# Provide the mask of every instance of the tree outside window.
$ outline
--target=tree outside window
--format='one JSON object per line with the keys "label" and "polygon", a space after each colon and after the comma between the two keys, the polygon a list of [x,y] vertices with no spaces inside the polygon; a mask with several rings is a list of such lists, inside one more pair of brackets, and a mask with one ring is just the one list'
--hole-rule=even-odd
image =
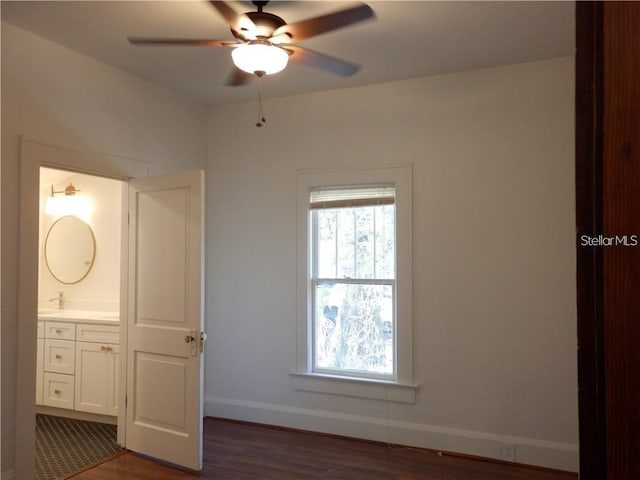
{"label": "tree outside window", "polygon": [[393,378],[396,372],[395,279],[395,222],[394,187],[383,186],[357,189],[324,190],[312,191],[310,200],[312,240],[311,250],[312,343],[313,371],[323,373],[380,378]]}

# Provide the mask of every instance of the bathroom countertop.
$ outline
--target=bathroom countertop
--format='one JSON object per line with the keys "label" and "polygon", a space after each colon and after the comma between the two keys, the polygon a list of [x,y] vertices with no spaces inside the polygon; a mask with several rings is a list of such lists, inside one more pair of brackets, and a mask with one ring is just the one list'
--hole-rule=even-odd
{"label": "bathroom countertop", "polygon": [[45,321],[47,320],[74,323],[88,323],[111,324],[119,324],[119,312],[92,311],[86,310],[40,310],[38,313],[38,320]]}

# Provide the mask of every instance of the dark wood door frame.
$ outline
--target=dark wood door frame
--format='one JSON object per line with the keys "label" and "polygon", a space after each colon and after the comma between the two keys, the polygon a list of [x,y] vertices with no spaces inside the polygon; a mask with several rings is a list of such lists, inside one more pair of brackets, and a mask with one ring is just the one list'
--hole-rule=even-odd
{"label": "dark wood door frame", "polygon": [[576,184],[577,280],[578,361],[580,469],[582,478],[586,480],[603,480],[606,476],[604,351],[603,330],[603,261],[601,248],[581,248],[579,241],[582,235],[597,236],[602,230],[602,51],[602,5],[598,2],[578,2],[576,6],[576,59],[575,76],[576,123],[575,128]]}
{"label": "dark wood door frame", "polygon": [[[628,480],[640,478],[640,331],[640,56],[640,2],[578,2],[576,8],[576,200],[577,260],[578,368],[581,480]],[[614,239],[599,245],[583,245],[583,237]]]}

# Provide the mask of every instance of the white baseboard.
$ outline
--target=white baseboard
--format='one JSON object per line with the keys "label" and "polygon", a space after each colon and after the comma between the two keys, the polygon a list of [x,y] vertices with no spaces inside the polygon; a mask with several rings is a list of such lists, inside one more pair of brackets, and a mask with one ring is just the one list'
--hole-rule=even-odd
{"label": "white baseboard", "polygon": [[547,441],[452,428],[406,422],[302,408],[231,399],[220,397],[208,397],[205,402],[205,415],[273,425],[391,443],[502,460],[502,452],[505,445],[515,445],[515,463],[551,468],[573,472],[577,472],[579,468],[578,444]]}

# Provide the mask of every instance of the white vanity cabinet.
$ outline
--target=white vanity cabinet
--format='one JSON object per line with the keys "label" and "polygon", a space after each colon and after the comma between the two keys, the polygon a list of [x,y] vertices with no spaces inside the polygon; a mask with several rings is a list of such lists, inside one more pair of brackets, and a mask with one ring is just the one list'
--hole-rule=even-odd
{"label": "white vanity cabinet", "polygon": [[75,339],[75,325],[62,322],[52,322],[46,321],[44,332],[43,371],[43,405],[61,408],[74,409]]}
{"label": "white vanity cabinet", "polygon": [[119,360],[119,326],[117,321],[92,321],[88,319],[72,319],[65,321],[38,320],[36,405],[41,405],[97,414],[113,416],[117,415]]}
{"label": "white vanity cabinet", "polygon": [[[75,395],[75,410],[106,415],[117,415],[118,403],[119,346],[117,342],[119,334],[119,327],[106,325],[89,325],[77,324],[77,339],[75,344],[76,364],[75,376],[76,380]],[[78,341],[83,338],[87,341]]]}

